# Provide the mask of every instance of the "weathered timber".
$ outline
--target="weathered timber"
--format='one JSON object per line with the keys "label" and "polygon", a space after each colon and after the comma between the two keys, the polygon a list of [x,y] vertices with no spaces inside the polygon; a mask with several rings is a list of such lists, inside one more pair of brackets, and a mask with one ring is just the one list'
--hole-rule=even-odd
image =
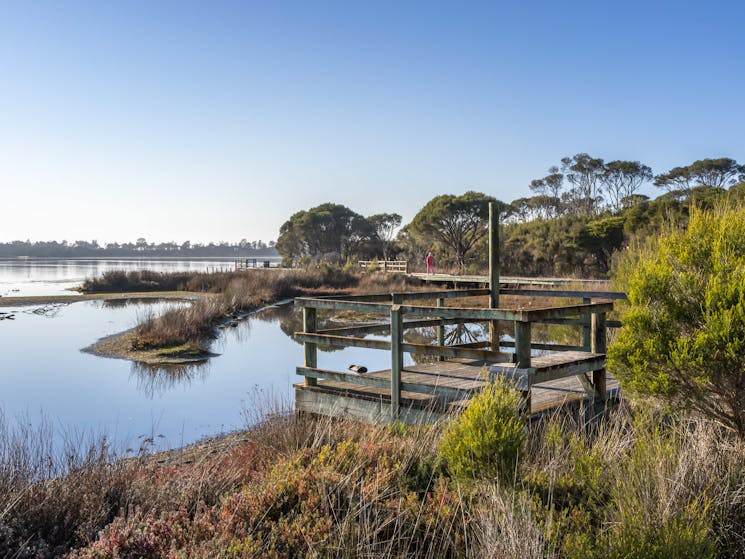
{"label": "weathered timber", "polygon": [[391,375],[390,379],[391,393],[391,415],[393,420],[399,419],[401,392],[401,374],[403,367],[403,350],[402,346],[403,330],[402,324],[403,320],[400,306],[394,304],[391,308],[390,312],[391,330]]}
{"label": "weathered timber", "polygon": [[418,316],[429,316],[448,319],[453,318],[458,318],[465,321],[498,320],[526,322],[539,322],[543,320],[581,315],[586,308],[593,312],[608,312],[613,310],[613,303],[591,303],[587,304],[533,309],[510,310],[506,309],[460,308],[446,308],[411,306],[401,306],[402,313]]}
{"label": "weathered timber", "polygon": [[501,288],[499,294],[506,295],[537,297],[572,298],[581,299],[587,299],[620,300],[627,300],[627,294],[620,292],[565,290],[549,290],[527,289]]}
{"label": "weathered timber", "polygon": [[302,299],[325,300],[362,301],[372,302],[391,301],[394,294],[402,301],[422,299],[425,300],[443,298],[462,298],[489,295],[489,289],[483,288],[476,289],[457,289],[424,291],[404,292],[377,294],[343,295],[330,295],[311,298],[300,298]]}
{"label": "weathered timber", "polygon": [[317,334],[313,334],[301,332],[296,332],[294,336],[296,340],[303,343],[322,344],[333,347],[358,347],[370,349],[385,350],[391,351],[391,342],[386,340],[382,340],[354,337],[315,333]]}
{"label": "weathered timber", "polygon": [[391,305],[375,303],[368,303],[360,301],[353,301],[330,299],[325,299],[300,297],[295,299],[295,304],[303,308],[308,307],[323,310],[346,310],[370,313],[374,313],[388,315]]}
{"label": "weathered timber", "polygon": [[[317,345],[312,341],[308,341],[303,343],[304,349],[304,365],[307,367],[317,367]],[[303,330],[310,336],[316,329],[316,309],[314,308],[307,307],[303,309]],[[311,386],[315,385],[316,383],[315,379],[310,378],[306,378],[306,385]]]}
{"label": "weathered timber", "polygon": [[[592,314],[592,322],[591,326],[592,332],[592,341],[591,348],[593,352],[600,353],[605,353],[607,344],[606,335],[607,337],[606,316],[604,312],[597,312]],[[592,383],[596,390],[597,396],[602,400],[606,400],[606,382],[605,359],[592,371]]]}
{"label": "weathered timber", "polygon": [[[447,400],[455,400],[465,398],[483,388],[484,381],[445,378],[413,372],[403,369],[401,373],[401,381],[400,386],[401,392],[409,392],[427,394],[441,397]],[[317,379],[330,380],[386,389],[391,388],[390,372],[386,371],[362,374],[358,374],[303,367],[297,367],[297,374]]]}

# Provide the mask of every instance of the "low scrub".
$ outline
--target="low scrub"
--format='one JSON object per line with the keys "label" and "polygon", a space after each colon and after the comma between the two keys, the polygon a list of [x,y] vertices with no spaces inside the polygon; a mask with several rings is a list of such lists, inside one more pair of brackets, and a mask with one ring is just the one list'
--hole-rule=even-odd
{"label": "low scrub", "polygon": [[452,473],[457,477],[463,479],[484,479],[501,480],[508,483],[512,481],[525,441],[525,422],[520,413],[518,393],[505,383],[498,381],[490,384],[472,399],[468,407],[458,419],[453,421],[448,427],[441,442],[440,452]]}
{"label": "low scrub", "polygon": [[364,426],[351,421],[278,413],[239,437],[244,441],[215,453],[209,445],[199,454],[186,449],[155,460],[145,457],[117,461],[105,445],[81,446],[92,450],[52,452],[47,434],[3,429],[0,440],[0,555],[12,557],[138,558],[143,557],[469,557],[586,558],[743,557],[745,514],[745,449],[729,432],[708,422],[679,416],[661,418],[621,411],[590,425],[564,415],[548,418],[526,430],[522,456],[511,480],[497,479],[488,471],[471,471],[465,484],[441,458],[445,427]]}

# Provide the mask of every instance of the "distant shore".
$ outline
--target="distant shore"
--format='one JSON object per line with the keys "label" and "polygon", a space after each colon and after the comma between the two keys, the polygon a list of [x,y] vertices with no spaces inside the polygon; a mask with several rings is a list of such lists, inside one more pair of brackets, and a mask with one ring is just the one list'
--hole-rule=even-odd
{"label": "distant shore", "polygon": [[210,295],[202,292],[170,291],[161,291],[159,292],[136,292],[114,293],[97,293],[62,295],[23,296],[15,297],[4,297],[0,296],[0,307],[13,307],[70,303],[95,300],[117,300],[140,299],[158,299],[181,300],[192,301]]}

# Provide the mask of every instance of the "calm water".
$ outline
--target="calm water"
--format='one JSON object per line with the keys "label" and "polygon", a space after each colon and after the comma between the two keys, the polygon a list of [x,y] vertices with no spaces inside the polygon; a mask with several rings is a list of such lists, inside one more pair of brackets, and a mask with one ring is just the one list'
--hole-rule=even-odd
{"label": "calm water", "polygon": [[[126,445],[136,453],[144,441],[153,438],[155,448],[167,448],[189,443],[204,437],[245,426],[244,411],[274,400],[293,401],[292,384],[303,379],[295,375],[295,366],[302,364],[303,348],[288,335],[301,328],[300,313],[294,307],[264,310],[237,327],[223,330],[212,349],[220,354],[203,365],[186,368],[153,370],[134,365],[128,361],[98,357],[79,351],[100,338],[132,327],[142,315],[150,310],[161,312],[172,303],[111,304],[101,301],[81,302],[51,307],[3,307],[0,297],[0,312],[14,312],[16,320],[0,320],[0,405],[8,419],[18,418],[35,424],[44,416],[54,423],[57,434],[90,432],[107,435],[119,445]],[[349,348],[339,351],[319,352],[319,367],[343,370],[350,364],[363,364],[371,370],[389,368],[389,352]],[[55,285],[58,279],[68,280],[73,276],[66,262],[60,266],[56,277],[51,267],[46,267],[47,284]],[[38,277],[37,271],[27,271],[30,277]]]}
{"label": "calm water", "polygon": [[[80,285],[85,278],[97,277],[110,270],[149,270],[163,272],[193,271],[198,272],[234,268],[234,260],[184,260],[150,259],[52,259],[6,260],[0,259],[0,298],[6,296],[71,295],[70,289]],[[275,264],[279,258],[266,258]]]}

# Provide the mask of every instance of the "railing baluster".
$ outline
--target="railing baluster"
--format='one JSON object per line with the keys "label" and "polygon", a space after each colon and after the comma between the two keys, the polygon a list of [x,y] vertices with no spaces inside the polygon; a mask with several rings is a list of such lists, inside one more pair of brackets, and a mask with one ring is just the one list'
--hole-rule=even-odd
{"label": "railing baluster", "polygon": [[399,417],[400,411],[401,381],[401,372],[403,368],[403,353],[401,348],[403,331],[402,322],[402,315],[400,305],[395,304],[391,306],[390,316],[391,318],[391,419],[396,421]]}
{"label": "railing baluster", "polygon": [[[305,306],[303,309],[303,327],[304,333],[315,333],[317,329],[316,308]],[[317,344],[310,342],[304,342],[304,367],[317,368]],[[305,377],[305,384],[308,386],[317,386],[317,381],[315,378]]]}

